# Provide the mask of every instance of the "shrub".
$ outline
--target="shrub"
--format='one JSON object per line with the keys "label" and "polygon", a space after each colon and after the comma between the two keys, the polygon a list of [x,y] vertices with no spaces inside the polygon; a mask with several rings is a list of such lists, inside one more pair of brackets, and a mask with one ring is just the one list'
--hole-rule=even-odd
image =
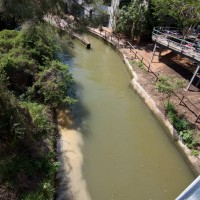
{"label": "shrub", "polygon": [[[52,130],[52,126],[47,114],[49,111],[46,106],[37,103],[27,102],[23,101],[25,102],[20,102],[20,104],[22,107],[23,108],[27,108],[29,112],[32,119],[32,122],[36,125],[37,131],[41,137],[45,134],[51,133],[53,129]],[[42,135],[40,134],[41,132],[42,134]]]}
{"label": "shrub", "polygon": [[139,68],[144,69],[144,65],[143,62],[139,61],[136,62],[136,63]]}
{"label": "shrub", "polygon": [[74,83],[73,79],[68,70],[67,66],[57,61],[51,61],[49,68],[45,70],[39,74],[39,78],[28,92],[27,94],[29,97],[34,99],[45,104],[48,104],[54,107],[58,106],[60,104],[65,104],[70,105],[75,102],[76,102],[74,98],[73,99],[74,93],[74,88],[73,90]]}
{"label": "shrub", "polygon": [[191,155],[196,156],[198,156],[200,152],[198,150],[192,149],[191,154]]}
{"label": "shrub", "polygon": [[166,105],[166,110],[167,116],[174,127],[177,131],[179,135],[182,139],[184,143],[189,147],[187,148],[193,149],[197,143],[197,142],[194,137],[194,129],[193,129],[191,124],[185,119],[179,116],[176,111],[174,106],[169,100]]}
{"label": "shrub", "polygon": [[[4,159],[4,163],[0,163],[1,170],[0,173],[1,177],[1,181],[6,181],[11,187],[16,189],[20,193],[25,192],[20,199],[33,199],[34,196],[36,200],[37,199],[53,199],[54,191],[53,183],[55,174],[58,170],[60,166],[60,162],[55,162],[54,159],[55,156],[52,152],[42,157],[36,159],[31,157],[27,155],[18,155],[10,157]],[[29,192],[37,186],[38,183],[39,187],[36,192],[32,193]],[[22,181],[26,181],[22,184],[21,183]]]}
{"label": "shrub", "polygon": [[180,131],[179,133],[185,144],[190,148],[194,148],[194,147],[196,144],[196,142],[193,138],[193,136],[194,130],[182,130],[184,131]]}
{"label": "shrub", "polygon": [[0,162],[0,184],[7,186],[15,191],[16,196],[20,199],[53,199],[54,192],[54,182],[55,174],[59,166],[59,162],[55,162],[55,156],[51,152],[53,148],[53,133],[55,130],[55,122],[53,116],[52,108],[62,103],[70,104],[76,101],[72,98],[74,90],[73,86],[74,82],[72,77],[66,65],[60,63],[57,59],[57,46],[52,34],[42,28],[35,27],[32,32],[20,31],[4,31],[0,32],[0,101],[0,148],[4,150],[0,152],[1,159]]}
{"label": "shrub", "polygon": [[184,81],[173,77],[160,75],[158,78],[158,81],[156,83],[156,89],[160,92],[165,94],[169,94],[183,87],[184,85]]}

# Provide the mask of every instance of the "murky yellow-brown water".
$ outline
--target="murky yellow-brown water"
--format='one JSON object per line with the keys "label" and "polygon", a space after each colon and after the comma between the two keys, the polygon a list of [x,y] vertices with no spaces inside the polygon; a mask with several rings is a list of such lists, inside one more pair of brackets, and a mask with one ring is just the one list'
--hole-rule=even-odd
{"label": "murky yellow-brown water", "polygon": [[[195,177],[174,145],[168,137],[166,132],[162,125],[158,122],[139,97],[134,92],[130,86],[130,78],[122,61],[116,52],[102,42],[91,37],[92,50],[87,50],[82,46],[77,44],[71,53],[64,50],[63,61],[68,64],[77,84],[77,96],[79,100],[78,104],[72,108],[72,112],[74,120],[70,128],[66,129],[65,122],[61,124],[61,140],[57,142],[61,147],[60,155],[62,160],[66,165],[60,175],[66,174],[68,178],[68,188],[72,195],[71,199],[82,200],[90,199],[95,200],[168,200],[175,199]],[[61,199],[68,195],[63,193],[60,197]],[[64,120],[61,114],[60,121]],[[59,191],[66,191],[62,189]]]}

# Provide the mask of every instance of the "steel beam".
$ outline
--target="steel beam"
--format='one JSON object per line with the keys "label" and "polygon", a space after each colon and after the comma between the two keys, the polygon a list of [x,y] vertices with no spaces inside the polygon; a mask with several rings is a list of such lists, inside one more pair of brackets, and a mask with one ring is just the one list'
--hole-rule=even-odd
{"label": "steel beam", "polygon": [[186,92],[188,90],[192,83],[198,72],[200,68],[200,64],[198,64],[197,68],[194,73],[186,89]]}
{"label": "steel beam", "polygon": [[152,54],[151,61],[150,62],[154,61],[153,60],[153,59],[155,52],[157,46],[155,42],[154,48]]}

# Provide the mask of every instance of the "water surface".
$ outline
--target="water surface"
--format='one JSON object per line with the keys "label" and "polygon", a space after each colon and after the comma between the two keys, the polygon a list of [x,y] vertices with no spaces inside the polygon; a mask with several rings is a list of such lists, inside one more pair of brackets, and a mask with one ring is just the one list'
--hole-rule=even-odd
{"label": "water surface", "polygon": [[175,199],[195,178],[185,161],[167,135],[166,131],[145,105],[141,99],[133,90],[130,86],[130,78],[122,60],[112,48],[106,45],[101,41],[91,37],[92,50],[86,50],[84,46],[76,44],[74,49],[70,51],[63,44],[64,52],[64,62],[68,64],[77,84],[77,95],[79,102],[73,109],[74,116],[77,120],[77,127],[79,127],[80,134],[83,140],[83,145],[81,149],[83,157],[82,174],[87,186],[87,189],[92,200],[140,200],[153,199],[164,200]]}

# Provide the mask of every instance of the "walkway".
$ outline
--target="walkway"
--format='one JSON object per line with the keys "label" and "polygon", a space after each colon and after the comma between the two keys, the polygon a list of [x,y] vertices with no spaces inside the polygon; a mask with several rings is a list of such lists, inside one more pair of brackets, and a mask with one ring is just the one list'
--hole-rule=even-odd
{"label": "walkway", "polygon": [[173,31],[171,30],[165,29],[161,27],[157,27],[159,28],[154,28],[152,35],[152,40],[159,44],[184,56],[196,62],[200,62],[200,47],[196,45],[198,44],[199,46],[197,39],[193,37],[191,38],[185,39],[181,38],[184,36],[178,34],[177,32],[179,31],[175,30]]}
{"label": "walkway", "polygon": [[[183,37],[183,35],[179,34],[180,30],[164,27],[154,27],[152,35],[152,39],[155,43],[154,48],[152,55],[151,61],[152,61],[154,56],[155,50],[157,46],[158,45],[162,47],[159,54],[159,56],[161,52],[163,47],[171,50],[180,55],[188,58],[193,61],[197,63],[197,66],[189,83],[186,89],[187,90],[189,89],[192,83],[197,75],[200,68],[200,41],[197,34],[187,36],[187,38]],[[200,82],[200,77],[197,84],[198,86]]]}

